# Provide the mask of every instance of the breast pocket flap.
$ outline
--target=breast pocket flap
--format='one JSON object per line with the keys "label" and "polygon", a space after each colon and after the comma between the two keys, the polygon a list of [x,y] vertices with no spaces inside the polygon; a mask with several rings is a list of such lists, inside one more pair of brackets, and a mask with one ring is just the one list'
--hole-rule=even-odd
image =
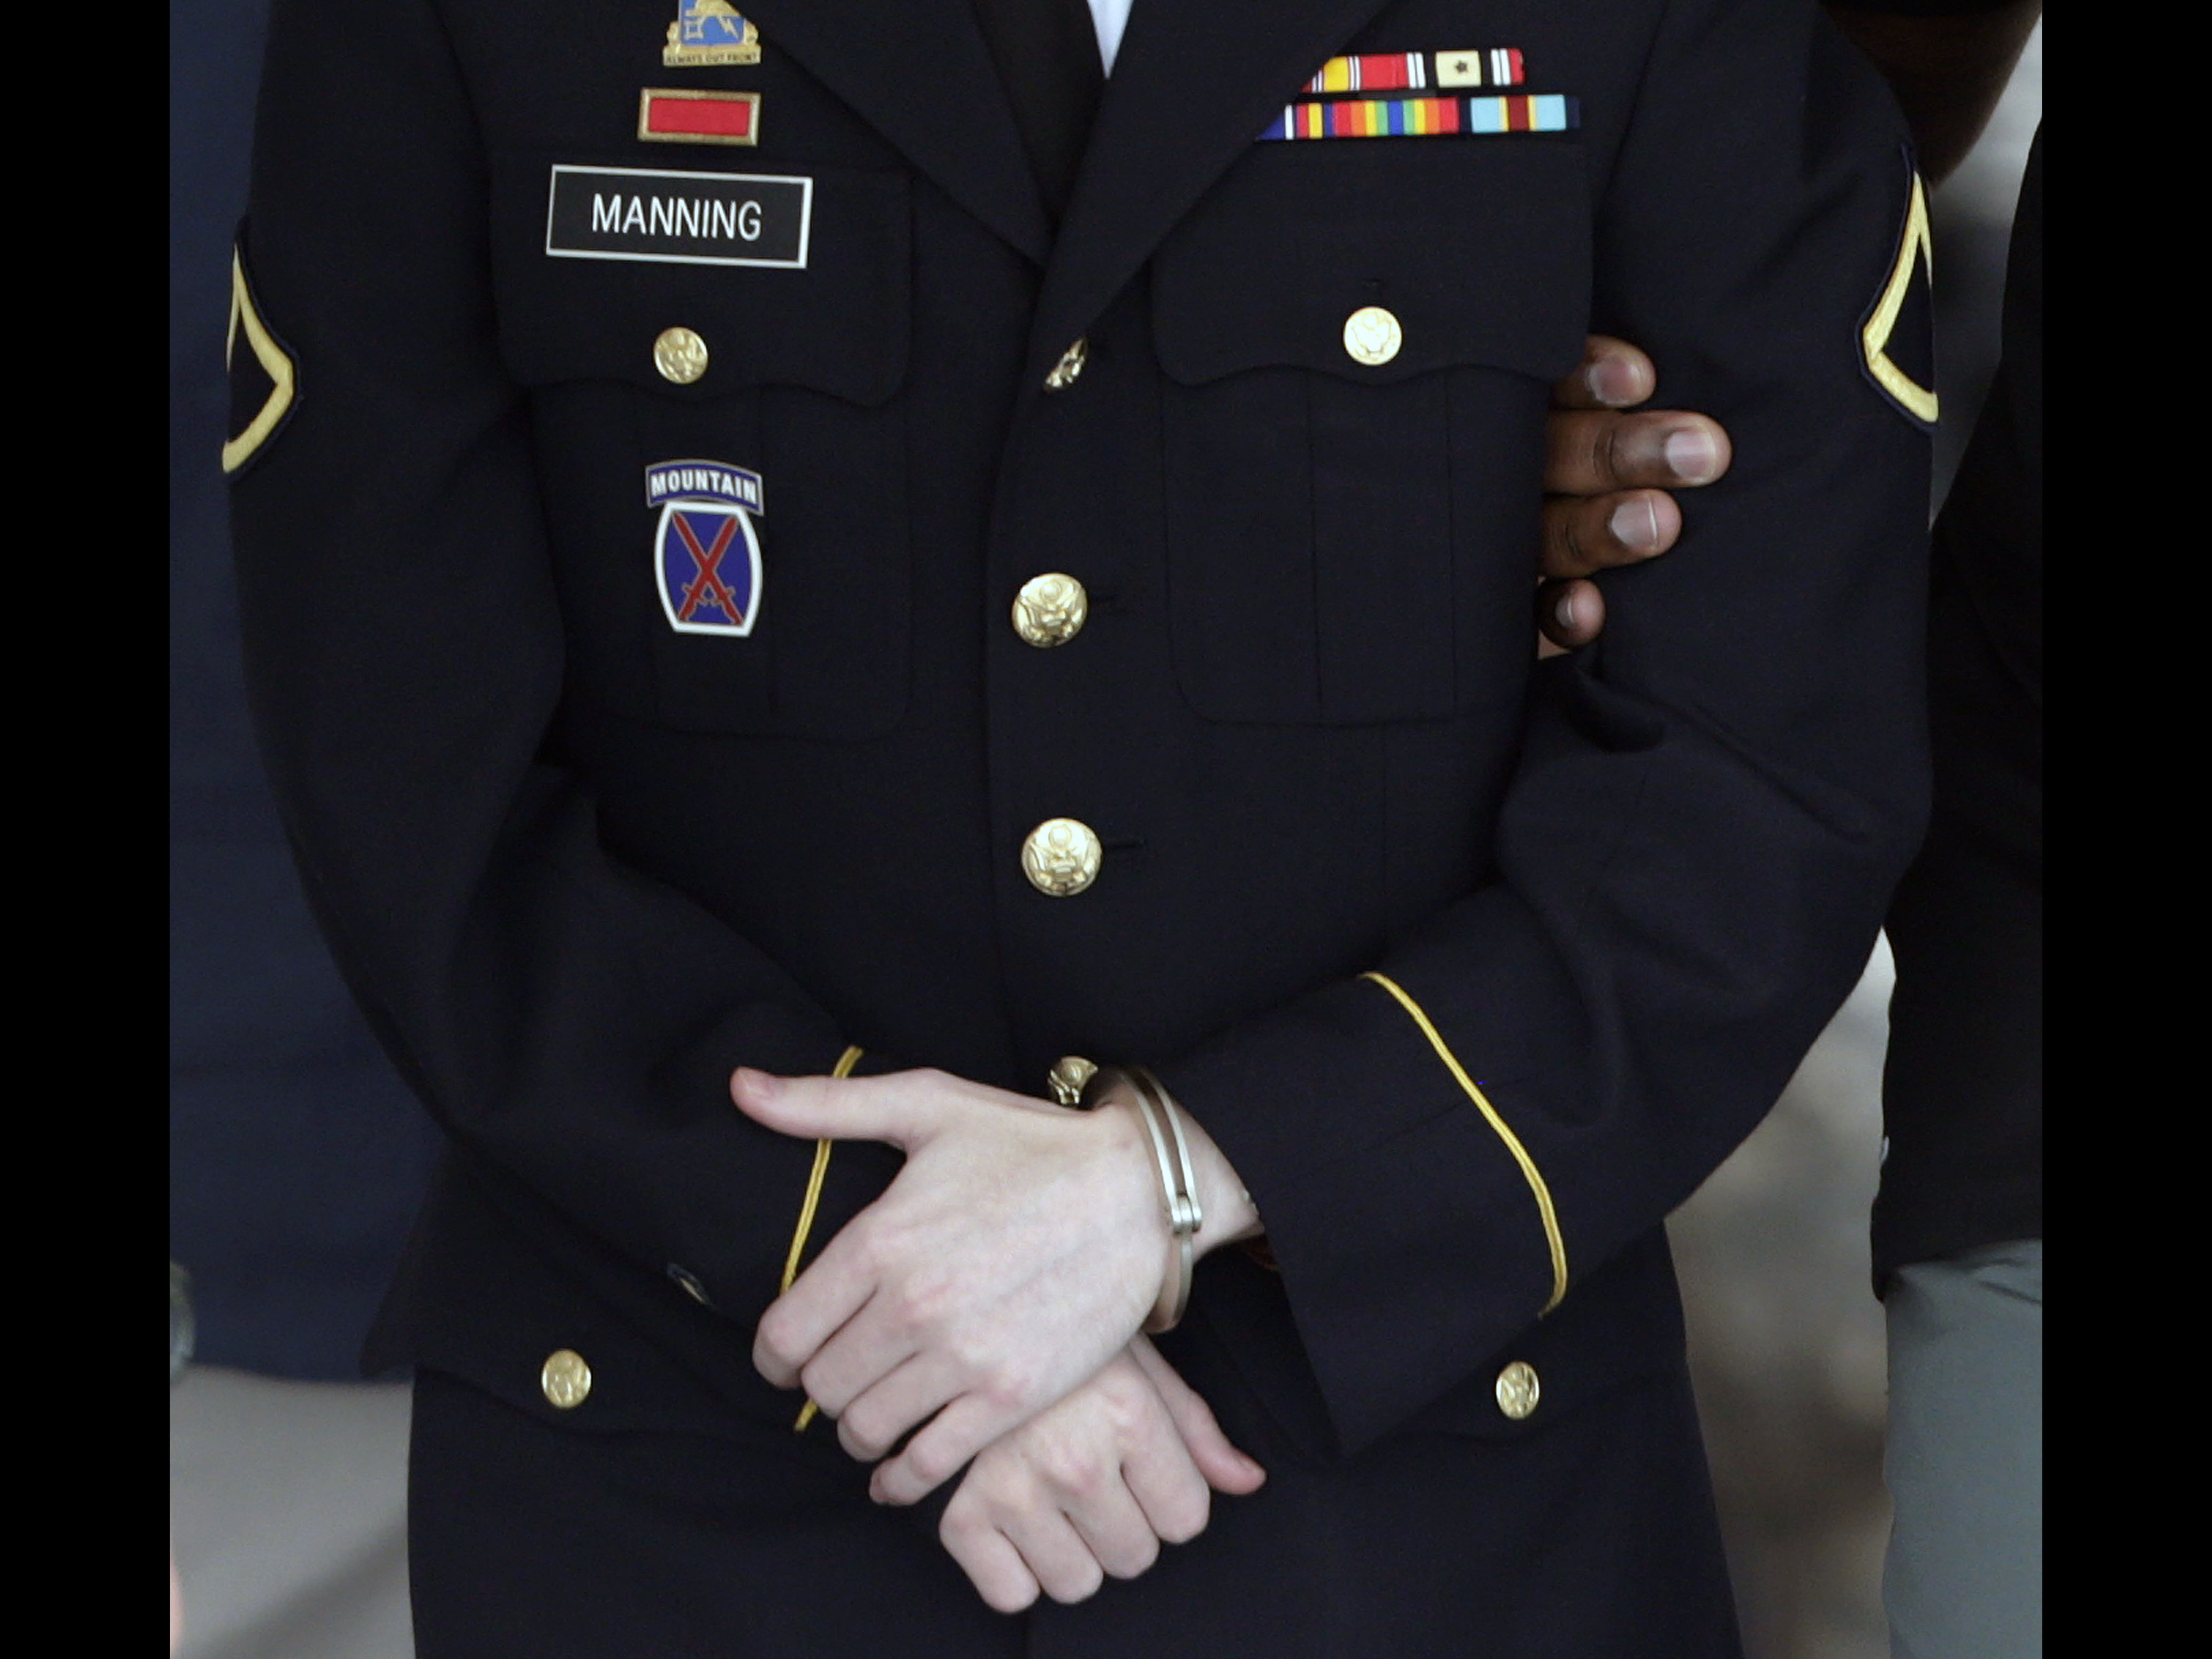
{"label": "breast pocket flap", "polygon": [[805,387],[868,408],[888,402],[904,381],[908,352],[910,233],[908,180],[902,175],[841,170],[765,173],[628,168],[530,151],[495,157],[493,251],[499,349],[510,373],[528,387],[581,380],[620,381],[673,398],[704,399],[767,385]]}
{"label": "breast pocket flap", "polygon": [[1173,379],[1194,386],[1255,368],[1293,367],[1370,384],[1389,384],[1450,367],[1484,365],[1555,380],[1581,358],[1590,292],[1589,205],[1580,148],[1542,141],[1441,137],[1256,147],[1171,234],[1153,261],[1153,328],[1161,364]]}

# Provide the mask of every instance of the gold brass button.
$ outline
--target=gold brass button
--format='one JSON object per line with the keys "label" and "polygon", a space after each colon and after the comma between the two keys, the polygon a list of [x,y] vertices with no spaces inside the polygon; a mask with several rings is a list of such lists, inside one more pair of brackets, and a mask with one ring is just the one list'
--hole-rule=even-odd
{"label": "gold brass button", "polygon": [[1062,1056],[1050,1070],[1048,1081],[1054,1100],[1064,1107],[1074,1108],[1080,1105],[1085,1087],[1098,1069],[1096,1063],[1082,1056]]}
{"label": "gold brass button", "polygon": [[563,1348],[547,1357],[541,1371],[541,1389],[546,1400],[556,1408],[566,1410],[580,1406],[590,1394],[592,1381],[590,1368],[577,1352]]}
{"label": "gold brass button", "polygon": [[1534,1368],[1525,1362],[1516,1360],[1507,1364],[1498,1375],[1495,1387],[1495,1395],[1501,1412],[1510,1419],[1519,1420],[1528,1418],[1535,1409],[1540,1396],[1540,1381]]}
{"label": "gold brass button", "polygon": [[1402,346],[1403,332],[1395,314],[1382,307],[1365,306],[1352,313],[1344,324],[1343,337],[1346,350],[1356,361],[1367,366],[1379,366],[1393,360]]}
{"label": "gold brass button", "polygon": [[1065,351],[1044,380],[1044,388],[1049,392],[1058,392],[1072,386],[1081,374],[1087,358],[1087,338],[1079,336]]}
{"label": "gold brass button", "polygon": [[708,352],[702,337],[690,328],[678,325],[664,331],[657,337],[653,349],[656,369],[666,380],[678,385],[689,385],[699,380],[708,369]]}
{"label": "gold brass button", "polygon": [[1101,866],[1103,849],[1097,836],[1085,824],[1069,818],[1053,818],[1038,824],[1024,840],[1022,851],[1024,873],[1034,887],[1049,896],[1066,896],[1081,893],[1093,884]]}
{"label": "gold brass button", "polygon": [[1087,619],[1087,592],[1080,581],[1065,574],[1048,573],[1031,578],[1018,591],[1012,607],[1013,627],[1022,641],[1036,647],[1047,648],[1063,645],[1080,632]]}

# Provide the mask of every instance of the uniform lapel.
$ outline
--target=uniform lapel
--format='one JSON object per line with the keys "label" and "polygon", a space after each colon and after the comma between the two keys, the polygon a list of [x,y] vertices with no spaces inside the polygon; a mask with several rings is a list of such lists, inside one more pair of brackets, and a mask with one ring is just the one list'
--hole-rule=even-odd
{"label": "uniform lapel", "polygon": [[1139,267],[1162,238],[1326,59],[1388,2],[1383,0],[1135,0],[1075,191],[1048,266],[1031,343],[1033,365],[1054,361]]}
{"label": "uniform lapel", "polygon": [[784,50],[881,132],[953,199],[1012,245],[1042,265],[1053,239],[1038,188],[1003,88],[967,0],[740,0],[769,50]]}

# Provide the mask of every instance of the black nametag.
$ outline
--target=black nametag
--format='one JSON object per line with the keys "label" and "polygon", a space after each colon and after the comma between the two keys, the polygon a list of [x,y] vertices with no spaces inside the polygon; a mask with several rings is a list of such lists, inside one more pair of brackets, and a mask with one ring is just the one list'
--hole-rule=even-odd
{"label": "black nametag", "polygon": [[656,262],[804,268],[806,264],[813,179],[809,178],[588,167],[559,164],[551,167],[546,250],[550,256]]}

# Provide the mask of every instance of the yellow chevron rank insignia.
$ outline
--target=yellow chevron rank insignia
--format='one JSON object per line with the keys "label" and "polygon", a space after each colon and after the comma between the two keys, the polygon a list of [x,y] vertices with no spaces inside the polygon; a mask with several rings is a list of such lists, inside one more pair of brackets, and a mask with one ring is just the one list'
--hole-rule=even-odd
{"label": "yellow chevron rank insignia", "polygon": [[1933,428],[1938,417],[1932,337],[1932,243],[1923,185],[1915,170],[1906,216],[1887,281],[1860,325],[1860,349],[1863,369],[1875,386],[1903,413],[1923,428]]}
{"label": "yellow chevron rank insignia", "polygon": [[[297,377],[294,358],[265,325],[254,298],[243,261],[241,243],[234,246],[231,301],[226,341],[225,364],[230,387],[229,434],[221,450],[223,473],[234,477],[252,461],[289,420],[297,403]],[[236,349],[242,332],[248,349],[243,354]]]}

